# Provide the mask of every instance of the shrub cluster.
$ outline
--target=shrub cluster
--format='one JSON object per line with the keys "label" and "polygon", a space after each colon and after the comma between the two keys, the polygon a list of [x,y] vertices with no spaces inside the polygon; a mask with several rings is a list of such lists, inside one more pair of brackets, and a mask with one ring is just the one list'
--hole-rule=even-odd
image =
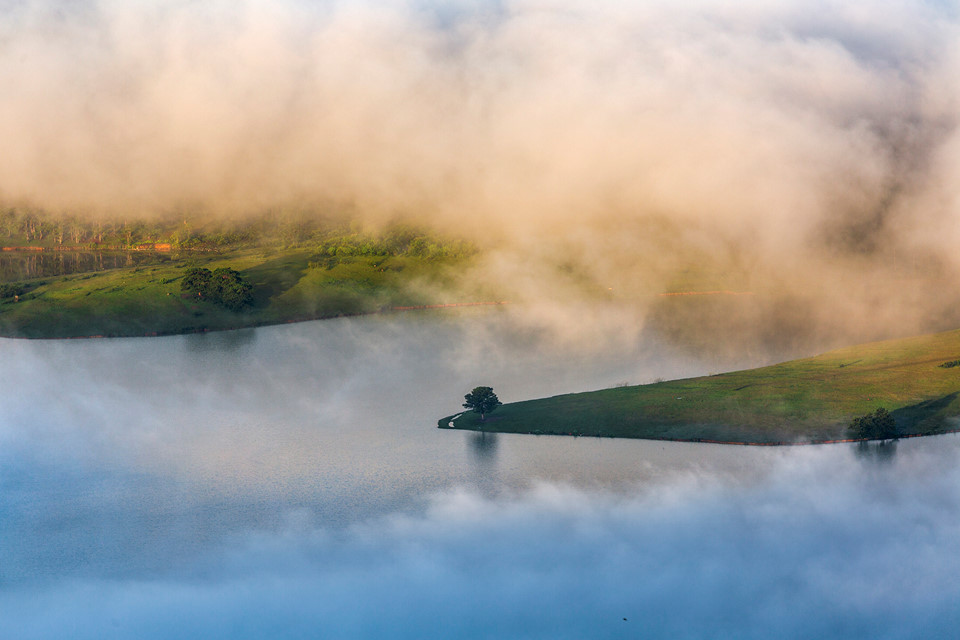
{"label": "shrub cluster", "polygon": [[186,271],[181,282],[181,291],[185,293],[196,294],[198,298],[218,304],[234,311],[239,311],[252,303],[251,285],[245,281],[237,271],[223,266],[212,271],[205,268],[191,268]]}
{"label": "shrub cluster", "polygon": [[0,299],[10,298],[23,295],[24,289],[21,285],[14,283],[0,283]]}
{"label": "shrub cluster", "polygon": [[315,257],[317,266],[336,264],[322,258],[340,258],[358,256],[410,256],[429,260],[449,258],[454,259],[464,258],[476,253],[476,249],[467,241],[437,237],[414,228],[398,225],[379,235],[359,233],[329,233],[318,245]]}
{"label": "shrub cluster", "polygon": [[884,408],[879,408],[871,414],[855,418],[850,422],[849,429],[854,437],[864,439],[877,439],[884,440],[897,438],[898,436],[895,420],[891,414]]}
{"label": "shrub cluster", "polygon": [[941,368],[951,368],[955,367],[960,366],[960,360],[955,360],[953,361],[945,362],[938,365]]}

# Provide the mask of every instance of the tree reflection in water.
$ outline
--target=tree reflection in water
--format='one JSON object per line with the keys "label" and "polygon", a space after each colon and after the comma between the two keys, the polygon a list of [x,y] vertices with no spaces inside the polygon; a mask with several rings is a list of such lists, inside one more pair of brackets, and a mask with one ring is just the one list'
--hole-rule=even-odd
{"label": "tree reflection in water", "polygon": [[486,464],[491,463],[495,460],[498,444],[497,433],[477,432],[470,437],[470,447],[476,461],[481,464]]}
{"label": "tree reflection in water", "polygon": [[896,454],[897,448],[897,440],[884,440],[882,441],[864,441],[858,442],[855,446],[855,453],[858,458],[864,461],[885,464],[892,462]]}

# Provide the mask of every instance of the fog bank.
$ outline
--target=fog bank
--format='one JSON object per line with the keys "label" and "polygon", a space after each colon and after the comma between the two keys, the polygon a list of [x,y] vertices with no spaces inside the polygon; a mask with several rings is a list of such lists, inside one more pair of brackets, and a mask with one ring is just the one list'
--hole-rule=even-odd
{"label": "fog bank", "polygon": [[[475,278],[493,283],[501,298],[530,302],[533,321],[575,336],[590,327],[570,308],[605,292],[632,305],[617,330],[646,322],[658,292],[710,285],[755,293],[758,301],[724,336],[750,345],[772,334],[797,335],[795,349],[949,328],[958,324],[956,289],[960,146],[957,126],[960,28],[956,3],[888,0],[881,3],[717,2],[613,2],[589,7],[573,0],[486,2],[202,2],[6,1],[0,24],[0,75],[12,89],[0,95],[0,193],[5,201],[93,215],[147,216],[184,210],[239,216],[285,207],[344,211],[371,224],[404,216],[463,235],[490,250]],[[700,277],[682,277],[692,265]]]}

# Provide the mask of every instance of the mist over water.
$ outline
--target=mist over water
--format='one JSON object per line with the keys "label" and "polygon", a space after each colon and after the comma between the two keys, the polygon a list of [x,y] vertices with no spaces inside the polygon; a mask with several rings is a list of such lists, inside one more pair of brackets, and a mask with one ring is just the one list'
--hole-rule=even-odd
{"label": "mist over water", "polygon": [[[0,340],[0,638],[38,638],[951,638],[959,627],[960,439],[954,436],[909,440],[887,448],[832,446],[776,449],[462,433],[435,429],[436,418],[458,411],[463,394],[476,385],[493,385],[503,401],[718,372],[882,337],[960,326],[958,275],[960,13],[956,2],[621,2],[590,5],[572,0],[427,2],[337,1],[0,0],[0,207],[33,207],[89,219],[195,215],[231,220],[278,210],[344,214],[371,228],[399,218],[469,238],[484,251],[458,284],[512,303],[495,313],[380,317],[171,338],[46,342]],[[658,297],[691,286],[734,291],[744,296],[689,300]]]}
{"label": "mist over water", "polygon": [[476,384],[491,384],[505,401],[647,379],[701,374],[705,366],[652,345],[560,349],[550,333],[532,334],[505,313],[466,313],[450,319],[416,315],[322,322],[207,335],[95,341],[0,341],[0,636],[13,638],[508,637],[534,638],[719,637],[951,637],[958,621],[955,541],[960,530],[960,440],[953,436],[902,441],[892,451],[835,446],[766,449],[652,442],[478,434],[437,430],[434,420],[456,410],[463,393]]}

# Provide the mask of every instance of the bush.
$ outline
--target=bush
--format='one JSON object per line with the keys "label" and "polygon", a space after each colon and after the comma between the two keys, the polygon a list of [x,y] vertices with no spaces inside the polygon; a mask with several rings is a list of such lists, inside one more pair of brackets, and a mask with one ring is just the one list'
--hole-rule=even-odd
{"label": "bush", "polygon": [[412,227],[400,225],[389,228],[380,234],[366,234],[354,231],[346,232],[332,231],[326,234],[319,244],[311,264],[320,266],[324,257],[340,258],[360,256],[409,256],[428,260],[449,258],[458,259],[474,255],[477,251],[473,245],[463,240],[456,240],[432,235]]}
{"label": "bush", "polygon": [[191,268],[185,272],[181,285],[181,291],[185,293],[195,293],[198,298],[221,305],[233,311],[240,311],[246,306],[252,304],[252,286],[248,284],[236,270],[226,267],[221,267],[212,272],[205,268]]}
{"label": "bush", "polygon": [[211,287],[215,292],[215,301],[233,311],[239,311],[253,301],[251,292],[252,286],[245,282],[239,272],[230,268],[224,267],[213,270]]}
{"label": "bush", "polygon": [[11,298],[23,295],[24,291],[23,286],[15,283],[4,283],[0,285],[0,299]]}
{"label": "bush", "polygon": [[187,269],[181,282],[181,291],[185,293],[193,292],[198,294],[199,297],[204,297],[209,294],[212,274],[209,269],[196,267]]}

